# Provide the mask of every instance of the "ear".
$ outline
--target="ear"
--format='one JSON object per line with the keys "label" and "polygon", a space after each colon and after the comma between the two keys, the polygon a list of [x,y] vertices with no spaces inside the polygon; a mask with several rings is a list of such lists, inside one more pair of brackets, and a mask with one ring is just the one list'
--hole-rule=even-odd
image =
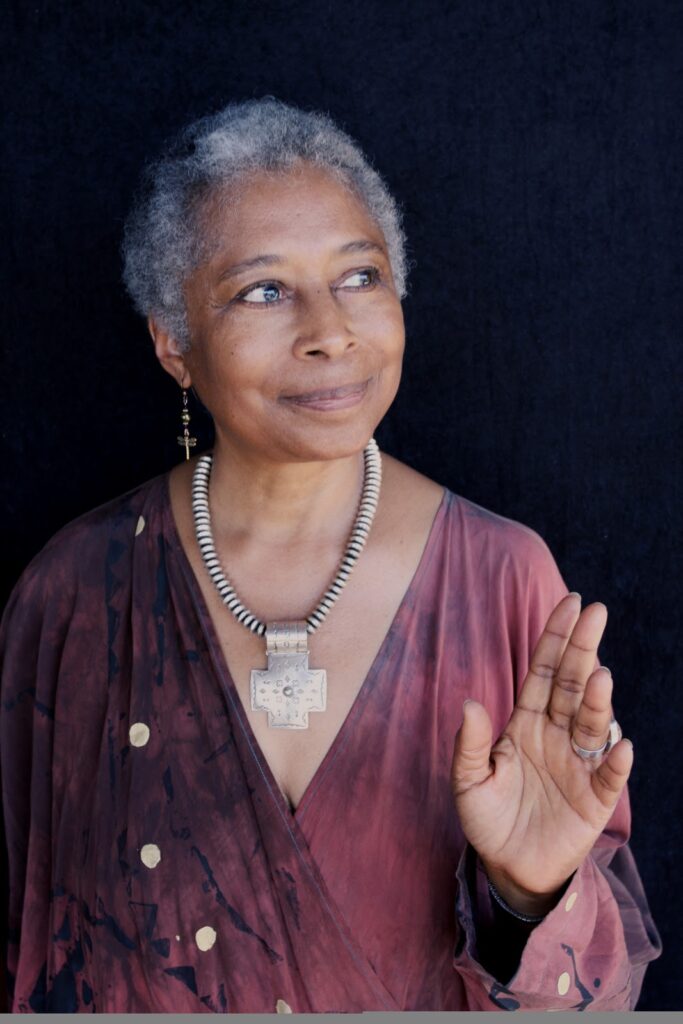
{"label": "ear", "polygon": [[151,315],[147,322],[149,331],[153,341],[157,358],[162,366],[176,381],[181,387],[190,388],[192,383],[190,373],[185,358],[185,354],[181,353],[180,348],[174,336]]}

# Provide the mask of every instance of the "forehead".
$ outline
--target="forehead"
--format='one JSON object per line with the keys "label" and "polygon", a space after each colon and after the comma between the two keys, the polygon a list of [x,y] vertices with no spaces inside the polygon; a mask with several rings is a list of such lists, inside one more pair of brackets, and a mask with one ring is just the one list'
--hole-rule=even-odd
{"label": "forehead", "polygon": [[291,169],[271,172],[258,171],[213,193],[205,209],[205,222],[210,229],[215,255],[235,255],[252,249],[272,253],[300,248],[337,248],[349,240],[364,237],[384,245],[383,234],[363,203],[346,185],[321,168],[303,164]]}

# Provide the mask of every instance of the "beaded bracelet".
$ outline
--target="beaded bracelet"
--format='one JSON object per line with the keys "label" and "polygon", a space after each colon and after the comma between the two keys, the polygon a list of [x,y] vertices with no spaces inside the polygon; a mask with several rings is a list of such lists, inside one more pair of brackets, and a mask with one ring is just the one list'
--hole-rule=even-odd
{"label": "beaded bracelet", "polygon": [[501,907],[509,914],[526,923],[532,924],[536,924],[542,921],[546,915],[534,916],[526,915],[518,912],[509,906],[497,890],[487,875],[487,881],[490,894]]}

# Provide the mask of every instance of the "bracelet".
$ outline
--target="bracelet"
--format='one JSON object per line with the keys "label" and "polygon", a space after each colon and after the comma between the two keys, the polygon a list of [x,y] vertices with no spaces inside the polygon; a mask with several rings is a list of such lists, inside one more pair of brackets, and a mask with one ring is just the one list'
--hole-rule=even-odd
{"label": "bracelet", "polygon": [[518,912],[508,905],[487,876],[488,889],[491,895],[498,904],[509,914],[526,923],[532,924],[536,924],[542,921],[546,915],[535,916],[527,915]]}

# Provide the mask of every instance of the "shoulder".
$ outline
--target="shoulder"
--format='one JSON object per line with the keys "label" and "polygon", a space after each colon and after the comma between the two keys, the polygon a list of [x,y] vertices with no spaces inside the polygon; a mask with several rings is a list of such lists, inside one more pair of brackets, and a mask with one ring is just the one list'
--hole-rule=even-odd
{"label": "shoulder", "polygon": [[492,511],[462,496],[449,491],[449,543],[458,549],[458,573],[466,576],[486,592],[488,602],[495,594],[502,604],[509,622],[520,624],[538,634],[551,611],[569,590],[554,556],[545,540],[537,531],[525,524]]}
{"label": "shoulder", "polygon": [[131,550],[136,538],[150,517],[161,515],[167,474],[161,474],[79,516],[59,529],[32,559],[21,574],[10,596],[5,612],[5,618],[17,603],[26,602],[45,605],[50,600],[68,601],[80,584],[102,580],[103,567],[124,557],[127,549]]}
{"label": "shoulder", "polygon": [[521,522],[488,509],[461,495],[448,491],[452,526],[460,531],[464,540],[480,550],[488,550],[492,556],[500,560],[511,560],[521,564],[539,567],[555,560],[547,543],[537,531]]}
{"label": "shoulder", "polygon": [[509,605],[518,604],[523,594],[525,601],[535,595],[545,595],[548,600],[559,600],[568,590],[556,561],[545,539],[532,527],[485,507],[433,481],[394,459],[386,456],[384,460],[391,486],[391,501],[395,505],[394,522],[411,523],[432,521],[436,524],[434,548],[443,571],[459,588],[466,579],[469,585],[491,593],[497,590]]}
{"label": "shoulder", "polygon": [[383,460],[392,503],[401,517],[410,516],[412,510],[418,509],[433,514],[443,504],[446,530],[459,535],[461,543],[469,545],[499,558],[509,557],[525,562],[543,562],[552,558],[548,545],[539,533],[525,524],[486,508],[434,481],[386,454]]}

